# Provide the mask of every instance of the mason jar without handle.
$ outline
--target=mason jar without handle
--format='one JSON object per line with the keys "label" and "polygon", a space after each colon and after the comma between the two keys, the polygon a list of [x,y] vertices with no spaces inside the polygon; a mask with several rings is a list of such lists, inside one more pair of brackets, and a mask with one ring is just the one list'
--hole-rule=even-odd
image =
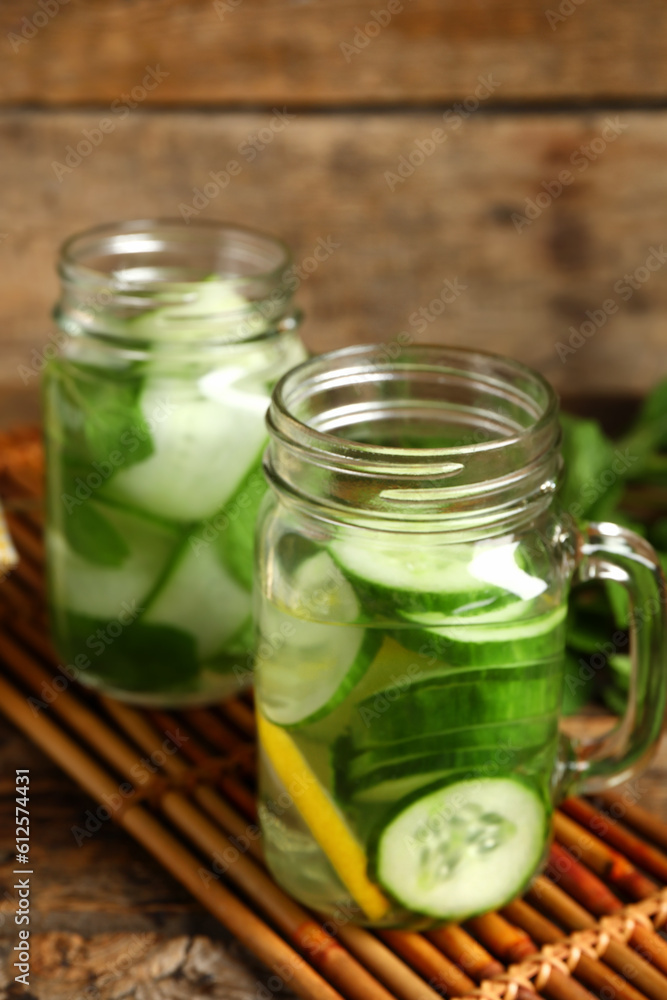
{"label": "mason jar without handle", "polygon": [[46,531],[50,612],[56,651],[81,681],[124,700],[152,706],[177,706],[218,700],[251,680],[253,535],[257,509],[266,488],[260,461],[266,442],[265,415],[272,387],[281,375],[307,356],[296,333],[299,316],[291,301],[290,255],[283,244],[267,236],[232,225],[148,220],[100,227],[73,237],[63,247],[59,263],[62,292],[56,311],[58,354],[48,365],[43,378],[48,508]]}
{"label": "mason jar without handle", "polygon": [[[642,538],[614,524],[576,524],[558,508],[559,430],[556,394],[539,375],[509,359],[457,349],[409,346],[393,361],[376,348],[361,346],[311,359],[286,375],[275,389],[268,419],[271,438],[264,466],[272,489],[261,511],[256,692],[260,746],[260,812],[267,864],[280,884],[309,907],[372,926],[422,929],[500,907],[524,889],[546,857],[553,807],[566,793],[596,790],[626,779],[647,760],[659,736],[664,712],[666,679],[664,583],[655,553]],[[627,715],[608,736],[585,744],[567,740],[560,732],[567,598],[574,580],[612,580],[627,589],[633,609],[631,639],[633,665]]]}

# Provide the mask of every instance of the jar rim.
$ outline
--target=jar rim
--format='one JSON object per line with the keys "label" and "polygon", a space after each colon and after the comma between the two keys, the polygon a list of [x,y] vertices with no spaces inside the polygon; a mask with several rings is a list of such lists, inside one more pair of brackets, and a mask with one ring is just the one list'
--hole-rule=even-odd
{"label": "jar rim", "polygon": [[[280,253],[279,261],[272,267],[241,275],[219,275],[220,281],[234,281],[241,277],[246,281],[265,281],[280,278],[292,263],[292,254],[288,245],[280,238],[247,226],[219,220],[197,219],[189,222],[173,217],[150,217],[146,218],[106,222],[74,232],[62,242],[59,249],[59,269],[62,277],[80,277],[90,280],[101,280],[108,283],[113,273],[89,266],[79,260],[75,251],[85,249],[87,245],[94,246],[96,242],[107,243],[127,237],[148,237],[152,230],[166,230],[184,245],[200,243],[205,235],[212,239],[234,235],[251,238]],[[131,282],[130,287],[146,287],[156,283]],[[179,285],[199,283],[194,281],[178,281]],[[127,284],[118,281],[118,288],[128,288]]]}
{"label": "jar rim", "polygon": [[[558,396],[547,380],[528,366],[497,354],[466,348],[411,343],[389,352],[381,345],[355,345],[310,358],[286,374],[275,387],[267,419],[271,438],[266,469],[273,483],[306,501],[383,517],[427,518],[435,514],[457,517],[463,512],[497,511],[498,516],[526,505],[528,497],[553,493],[559,460]],[[458,433],[473,431],[468,441]],[[429,445],[440,437],[448,443]]]}
{"label": "jar rim", "polygon": [[[282,240],[249,227],[213,220],[196,220],[188,224],[183,219],[157,218],[105,223],[74,234],[62,244],[58,265],[62,292],[53,314],[60,328],[73,336],[89,336],[127,350],[144,350],[156,343],[180,349],[187,340],[217,348],[272,336],[297,328],[302,314],[290,303],[295,290],[291,251]],[[135,322],[150,314],[150,322]]]}
{"label": "jar rim", "polygon": [[[538,431],[553,420],[559,409],[559,399],[551,384],[538,372],[523,363],[492,352],[445,345],[411,344],[404,350],[414,357],[421,355],[420,365],[428,364],[428,358],[438,355],[458,359],[461,363],[492,362],[529,379],[544,392],[545,404],[535,423],[522,429],[514,436],[460,445],[452,445],[433,448],[409,448],[363,443],[313,427],[294,416],[290,409],[289,394],[312,373],[343,360],[382,355],[382,345],[362,344],[344,347],[309,358],[285,374],[276,385],[273,393],[271,409],[276,426],[284,433],[292,430],[298,435],[309,435],[340,446],[346,450],[359,450],[360,454],[387,456],[407,455],[436,457],[469,454],[506,447]],[[389,368],[397,362],[391,359],[386,362],[369,361],[368,369]],[[407,362],[412,366],[416,362]]]}

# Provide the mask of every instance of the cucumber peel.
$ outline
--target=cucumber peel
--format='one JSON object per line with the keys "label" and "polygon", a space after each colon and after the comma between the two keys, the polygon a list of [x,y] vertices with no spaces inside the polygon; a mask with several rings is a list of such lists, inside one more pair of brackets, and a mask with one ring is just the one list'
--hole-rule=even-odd
{"label": "cucumber peel", "polygon": [[329,549],[334,560],[358,592],[362,604],[375,617],[394,618],[396,613],[433,611],[445,616],[454,616],[502,606],[508,599],[506,592],[501,588],[481,582],[470,575],[465,560],[467,555],[453,551],[453,547],[435,547],[430,549],[412,544],[388,547],[377,545],[371,550],[353,539],[333,541]]}
{"label": "cucumber peel", "polygon": [[[563,604],[539,616],[524,620],[520,617],[504,621],[482,622],[477,619],[463,625],[429,626],[418,629],[396,629],[393,633],[394,638],[404,647],[418,652],[425,650],[433,654],[449,667],[499,667],[503,665],[514,666],[519,663],[534,663],[554,656],[562,647],[564,640],[564,624],[567,613],[567,604]],[[421,616],[414,614],[409,617],[417,623]]]}
{"label": "cucumber peel", "polygon": [[355,751],[347,733],[334,744],[333,758],[337,798],[341,803],[362,800],[397,802],[407,794],[401,787],[401,783],[422,789],[449,775],[451,781],[456,773],[459,777],[482,776],[498,769],[498,758],[511,762],[512,769],[516,770],[526,763],[533,765],[542,757],[554,758],[558,736],[558,715],[534,721],[526,719],[517,724],[499,724],[456,731],[454,747],[447,747],[449,733],[425,739],[407,739],[388,746]]}
{"label": "cucumber peel", "polygon": [[250,615],[251,605],[249,594],[224,570],[212,548],[206,545],[197,550],[186,539],[162,585],[147,600],[142,619],[147,623],[172,625],[193,634],[201,661],[212,659],[225,650],[225,644],[238,634]]}
{"label": "cucumber peel", "polygon": [[405,739],[407,733],[417,734],[418,740],[427,736],[447,738],[447,734],[474,724],[475,728],[490,724],[512,723],[517,727],[526,719],[550,718],[559,708],[562,689],[562,666],[558,658],[545,669],[545,664],[527,666],[518,671],[510,671],[503,667],[464,671],[448,671],[426,674],[403,691],[389,690],[385,700],[382,691],[359,702],[351,731],[360,745],[366,747],[388,745]]}

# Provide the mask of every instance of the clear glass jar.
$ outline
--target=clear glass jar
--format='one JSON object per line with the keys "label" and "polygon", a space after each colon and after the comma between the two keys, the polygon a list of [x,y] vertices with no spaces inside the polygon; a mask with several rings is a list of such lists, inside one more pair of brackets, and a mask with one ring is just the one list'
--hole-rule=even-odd
{"label": "clear glass jar", "polygon": [[[376,926],[424,928],[501,906],[524,888],[546,855],[553,807],[566,790],[593,790],[625,779],[648,757],[660,733],[665,703],[665,622],[661,572],[654,552],[643,539],[613,524],[577,525],[558,508],[559,432],[556,396],[539,374],[501,357],[446,348],[408,346],[393,362],[371,347],[354,347],[307,361],[282,379],[272,397],[266,470],[272,489],[260,515],[259,627],[256,691],[261,752],[260,807],[267,863],[278,881],[299,900],[319,911]],[[628,715],[609,736],[583,745],[566,740],[559,731],[564,670],[564,625],[571,582],[596,578],[614,580],[626,587],[644,622],[632,633],[633,667]]]}
{"label": "clear glass jar", "polygon": [[50,607],[53,635],[60,657],[77,668],[80,680],[124,700],[157,707],[195,704],[219,699],[250,680],[252,636],[251,604],[254,523],[265,485],[260,463],[266,443],[265,413],[276,379],[307,356],[296,332],[299,316],[292,303],[288,248],[273,238],[231,225],[144,220],[99,227],[72,237],[62,248],[59,265],[62,293],[54,314],[60,330],[58,356],[48,364],[44,377],[48,512],[46,531]]}

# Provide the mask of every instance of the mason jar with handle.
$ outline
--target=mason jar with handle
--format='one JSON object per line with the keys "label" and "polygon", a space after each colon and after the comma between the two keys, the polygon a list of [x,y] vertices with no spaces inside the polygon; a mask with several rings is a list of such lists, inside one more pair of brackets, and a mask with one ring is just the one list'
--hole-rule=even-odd
{"label": "mason jar with handle", "polygon": [[[557,397],[541,375],[503,357],[448,348],[408,346],[392,361],[377,348],[360,346],[313,358],[286,375],[274,391],[268,419],[271,438],[265,464],[271,489],[258,524],[260,552],[256,697],[260,746],[260,812],[267,864],[280,884],[309,907],[372,926],[422,929],[500,907],[521,891],[540,868],[548,848],[553,807],[566,793],[594,791],[625,780],[647,761],[662,729],[666,677],[664,583],[655,552],[642,538],[612,523],[577,524],[558,507],[559,439]],[[627,714],[607,737],[579,744],[560,733],[567,599],[574,581],[610,580],[627,590],[633,610],[630,634],[632,669]]]}
{"label": "mason jar with handle", "polygon": [[56,310],[58,353],[44,371],[44,395],[48,509],[46,536],[51,623],[57,652],[81,681],[127,701],[158,707],[215,701],[251,680],[253,535],[257,509],[266,488],[260,461],[266,442],[265,415],[272,387],[281,375],[307,356],[296,332],[300,316],[291,302],[295,284],[287,247],[273,238],[234,225],[153,220],[106,225],[72,237],[62,248],[59,264],[62,292]]}

